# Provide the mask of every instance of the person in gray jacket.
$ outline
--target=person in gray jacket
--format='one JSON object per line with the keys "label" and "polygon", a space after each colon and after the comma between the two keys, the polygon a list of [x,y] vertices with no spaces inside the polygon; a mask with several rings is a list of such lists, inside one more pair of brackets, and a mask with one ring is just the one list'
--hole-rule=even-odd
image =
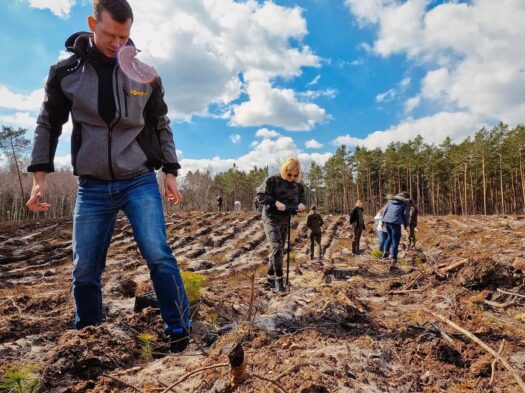
{"label": "person in gray jacket", "polygon": [[382,220],[383,226],[386,226],[388,236],[385,245],[383,256],[383,258],[388,258],[390,248],[391,250],[391,269],[393,270],[397,268],[397,261],[398,249],[401,236],[401,225],[403,225],[406,231],[409,224],[409,197],[407,192],[401,192],[388,201],[385,207]]}
{"label": "person in gray jacket", "polygon": [[305,199],[304,186],[300,183],[301,169],[299,160],[294,158],[288,158],[281,167],[280,174],[268,177],[257,189],[257,197],[260,203],[263,207],[262,220],[264,228],[270,247],[270,253],[267,276],[266,286],[270,288],[275,287],[276,292],[285,292],[283,276],[283,263],[284,245],[287,238],[289,220],[289,216],[297,211],[301,212],[305,210]]}
{"label": "person in gray jacket", "polygon": [[141,80],[150,68],[131,56],[131,68],[117,62],[118,52],[124,50],[135,51],[130,35],[133,19],[133,11],[126,0],[93,0],[93,15],[87,19],[91,33],[78,32],[66,40],[66,50],[73,54],[51,67],[45,89],[45,98],[37,122],[29,171],[33,173],[33,186],[27,207],[34,212],[47,211],[51,206],[42,200],[47,192],[46,174],[54,171],[54,156],[63,125],[71,114],[73,126],[71,141],[73,171],[79,178],[73,225],[73,292],[75,303],[75,325],[77,329],[103,322],[102,291],[102,274],[117,215],[120,209],[127,215],[140,251],[147,263],[167,333],[173,339],[172,350],[181,351],[188,345],[190,328],[188,299],[176,260],[166,238],[162,201],[154,169],[162,168],[164,175],[164,193],[168,202],[176,204],[182,201],[176,179],[180,166],[177,157],[160,78],[154,73],[149,81]]}

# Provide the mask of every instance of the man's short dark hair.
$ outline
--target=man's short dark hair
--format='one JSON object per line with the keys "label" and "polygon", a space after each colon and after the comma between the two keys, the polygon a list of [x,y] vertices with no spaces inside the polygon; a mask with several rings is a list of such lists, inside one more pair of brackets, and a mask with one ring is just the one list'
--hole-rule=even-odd
{"label": "man's short dark hair", "polygon": [[107,11],[110,15],[112,19],[121,24],[126,23],[130,18],[133,22],[133,12],[127,0],[93,0],[93,15],[97,21],[101,21],[101,15],[103,11]]}

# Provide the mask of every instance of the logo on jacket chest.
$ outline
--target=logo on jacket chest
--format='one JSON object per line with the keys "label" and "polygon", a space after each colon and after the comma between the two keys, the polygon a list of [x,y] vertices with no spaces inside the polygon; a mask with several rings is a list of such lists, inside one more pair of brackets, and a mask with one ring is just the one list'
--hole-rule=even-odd
{"label": "logo on jacket chest", "polygon": [[148,96],[147,92],[141,90],[135,89],[131,88],[133,89],[125,89],[126,93],[130,95],[131,96],[143,97],[147,97]]}

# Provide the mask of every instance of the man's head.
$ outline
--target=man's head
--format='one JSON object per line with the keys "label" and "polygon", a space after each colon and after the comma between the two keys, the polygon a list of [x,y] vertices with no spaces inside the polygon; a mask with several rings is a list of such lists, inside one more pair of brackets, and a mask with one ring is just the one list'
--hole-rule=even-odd
{"label": "man's head", "polygon": [[357,200],[355,204],[356,207],[362,207],[363,204],[361,200]]}
{"label": "man's head", "polygon": [[88,17],[88,24],[90,29],[94,35],[94,43],[98,50],[108,58],[116,58],[119,48],[127,44],[129,39],[131,27],[133,20],[133,12],[127,0],[93,0],[93,15]]}
{"label": "man's head", "polygon": [[316,206],[312,206],[310,210],[315,213],[316,211]]}

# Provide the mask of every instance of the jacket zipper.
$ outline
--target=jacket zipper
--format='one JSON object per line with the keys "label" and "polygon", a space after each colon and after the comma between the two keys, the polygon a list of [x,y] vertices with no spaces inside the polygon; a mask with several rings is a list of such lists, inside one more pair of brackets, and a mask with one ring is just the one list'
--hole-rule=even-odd
{"label": "jacket zipper", "polygon": [[115,91],[116,93],[118,108],[118,117],[116,121],[109,127],[108,132],[108,159],[109,167],[112,179],[114,181],[116,180],[113,169],[111,152],[112,152],[111,145],[112,147],[112,131],[116,124],[120,121],[121,115],[121,109],[122,111],[119,92],[117,72],[118,66],[115,66],[114,76],[116,87]]}
{"label": "jacket zipper", "polygon": [[125,87],[123,87],[124,98],[125,114],[126,119],[128,116],[128,102],[127,98],[128,96],[128,92],[127,92]]}

